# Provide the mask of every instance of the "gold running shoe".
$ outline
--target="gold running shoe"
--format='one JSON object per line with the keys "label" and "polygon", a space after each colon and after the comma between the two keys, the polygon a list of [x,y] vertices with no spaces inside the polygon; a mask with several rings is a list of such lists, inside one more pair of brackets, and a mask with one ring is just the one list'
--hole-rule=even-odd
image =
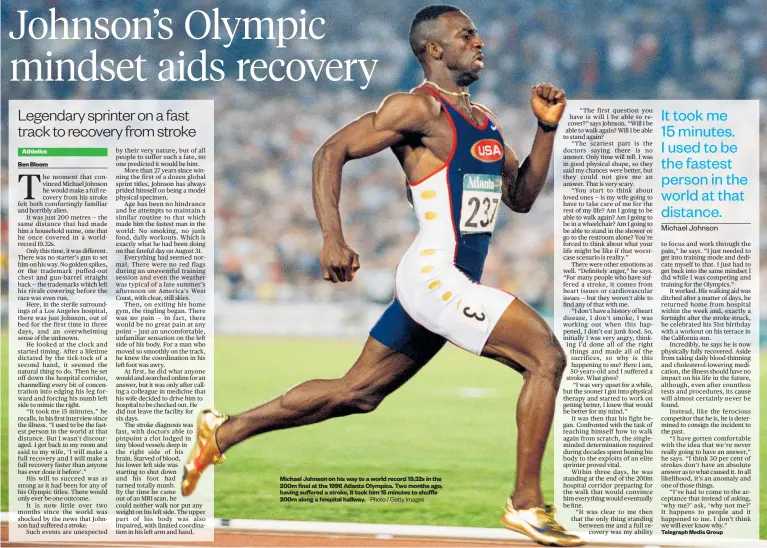
{"label": "gold running shoe", "polygon": [[197,422],[196,441],[194,446],[187,459],[184,467],[181,488],[182,496],[190,496],[194,490],[203,471],[211,464],[216,464],[225,460],[223,454],[219,451],[215,436],[217,429],[230,417],[213,409],[204,409],[198,416]]}
{"label": "gold running shoe", "polygon": [[552,505],[548,505],[543,508],[537,507],[520,510],[516,510],[513,506],[511,498],[509,498],[504,509],[501,519],[501,524],[508,529],[520,533],[529,537],[540,544],[550,546],[581,546],[586,542],[576,535],[567,532],[556,520],[554,516],[555,509]]}

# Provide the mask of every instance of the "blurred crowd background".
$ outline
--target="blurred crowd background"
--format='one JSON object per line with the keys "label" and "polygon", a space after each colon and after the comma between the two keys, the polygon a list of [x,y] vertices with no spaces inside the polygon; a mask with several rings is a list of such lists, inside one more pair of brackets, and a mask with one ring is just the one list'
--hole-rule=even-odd
{"label": "blurred crowd background", "polygon": [[[3,98],[162,98],[215,98],[216,237],[216,290],[225,299],[249,301],[313,301],[366,300],[384,304],[392,298],[394,268],[418,229],[406,199],[404,177],[391,152],[347,164],[343,174],[342,209],[346,240],[361,256],[362,269],[354,283],[334,286],[321,280],[318,255],[322,244],[311,200],[311,160],[318,146],[338,128],[367,111],[375,109],[385,94],[418,86],[423,76],[408,47],[407,33],[413,14],[429,2],[411,0],[336,2],[309,0],[299,3],[276,0],[184,3],[170,0],[161,4],[161,16],[173,17],[175,36],[167,41],[12,41],[3,32]],[[763,0],[638,0],[619,2],[604,0],[535,1],[525,0],[486,0],[455,3],[472,17],[485,43],[486,66],[481,81],[472,87],[472,99],[488,106],[499,116],[505,137],[522,159],[529,151],[536,125],[529,107],[529,85],[548,80],[565,89],[570,99],[767,99],[767,12]],[[176,58],[182,49],[190,60],[204,46],[209,57],[225,59],[228,79],[218,83],[109,83],[7,84],[8,59],[46,56],[82,58],[96,46],[101,57],[132,58],[141,53],[152,67],[162,58]],[[553,308],[553,186],[551,180],[530,213],[522,215],[503,212],[482,281],[515,293],[546,314]],[[194,8],[210,11],[218,6],[223,17],[298,17],[300,9],[327,20],[325,40],[294,42],[281,51],[268,41],[239,41],[227,50],[221,41],[194,42],[183,33],[183,17]],[[370,87],[362,92],[358,83],[235,83],[236,59],[257,58],[362,58],[379,60]],[[1,3],[4,27],[17,19],[16,10],[27,9],[31,18],[55,6],[61,16],[128,17],[150,15],[157,4],[141,0],[129,4],[78,0],[65,2],[32,0]],[[763,108],[760,121],[761,178],[767,171],[767,117]],[[6,231],[8,205],[4,200],[2,229]],[[7,158],[3,158],[3,184],[7,184]],[[762,280],[767,282],[767,267],[762,266]],[[4,269],[3,287],[7,289],[7,273]],[[760,185],[762,203],[767,195]]]}

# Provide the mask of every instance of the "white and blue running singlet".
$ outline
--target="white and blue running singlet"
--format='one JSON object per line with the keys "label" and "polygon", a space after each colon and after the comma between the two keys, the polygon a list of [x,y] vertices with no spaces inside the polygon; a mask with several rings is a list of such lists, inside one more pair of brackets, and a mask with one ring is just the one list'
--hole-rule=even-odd
{"label": "white and blue running singlet", "polygon": [[416,238],[397,267],[395,282],[395,298],[371,332],[371,336],[383,344],[418,361],[427,361],[441,348],[446,339],[458,346],[477,354],[481,352],[492,330],[505,310],[515,297],[508,293],[479,283],[500,208],[504,149],[503,139],[495,122],[483,108],[485,122],[479,127],[431,88],[422,86],[439,100],[453,130],[453,145],[450,154],[441,168],[418,181],[408,183],[420,229]]}

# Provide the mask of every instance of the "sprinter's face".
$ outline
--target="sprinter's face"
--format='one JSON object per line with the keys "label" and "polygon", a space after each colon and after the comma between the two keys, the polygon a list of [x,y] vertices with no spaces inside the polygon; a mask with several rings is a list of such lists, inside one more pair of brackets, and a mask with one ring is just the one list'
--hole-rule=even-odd
{"label": "sprinter's face", "polygon": [[459,74],[459,84],[467,85],[479,79],[481,70],[484,66],[484,56],[482,52],[483,43],[471,19],[462,12],[457,11],[444,14],[440,16],[441,32],[442,59],[448,69]]}

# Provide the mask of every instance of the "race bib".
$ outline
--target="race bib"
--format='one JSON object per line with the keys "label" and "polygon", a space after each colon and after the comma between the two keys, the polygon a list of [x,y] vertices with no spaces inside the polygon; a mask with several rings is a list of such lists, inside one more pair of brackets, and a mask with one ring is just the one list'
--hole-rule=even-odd
{"label": "race bib", "polygon": [[460,227],[460,233],[493,233],[501,200],[501,187],[502,179],[500,175],[477,174],[465,174],[463,180],[463,194],[461,210]]}
{"label": "race bib", "polygon": [[484,307],[478,303],[472,306],[471,304],[461,301],[457,307],[458,311],[458,319],[462,325],[478,330],[483,333],[487,332],[489,324],[490,323],[487,317],[487,313]]}

